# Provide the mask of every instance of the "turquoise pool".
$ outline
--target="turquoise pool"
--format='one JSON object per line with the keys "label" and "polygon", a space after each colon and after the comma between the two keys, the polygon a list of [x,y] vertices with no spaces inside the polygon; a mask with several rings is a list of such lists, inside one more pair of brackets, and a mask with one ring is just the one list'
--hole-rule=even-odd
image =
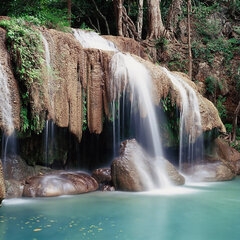
{"label": "turquoise pool", "polygon": [[164,190],[159,192],[141,193],[105,192],[97,192],[75,196],[71,196],[43,199],[21,199],[7,200],[3,201],[3,205],[0,209],[0,240],[73,240],[90,239],[109,240],[113,239],[130,240],[184,240],[240,240],[240,178],[238,178],[230,182],[199,184],[173,189],[168,191]]}

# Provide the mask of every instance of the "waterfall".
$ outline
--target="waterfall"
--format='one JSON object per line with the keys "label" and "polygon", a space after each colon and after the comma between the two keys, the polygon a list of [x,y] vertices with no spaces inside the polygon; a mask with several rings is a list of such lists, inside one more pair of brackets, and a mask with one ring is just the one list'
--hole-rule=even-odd
{"label": "waterfall", "polygon": [[[50,105],[53,112],[54,110],[54,103],[53,98],[54,90],[53,77],[51,67],[51,58],[50,54],[49,45],[46,39],[41,32],[41,37],[44,45],[45,55],[45,59],[47,71],[48,85],[48,92],[50,103]],[[53,121],[46,120],[44,134],[44,142],[45,158],[45,162],[46,166],[48,166],[49,160],[49,154],[53,152],[54,132],[54,125]]]}
{"label": "waterfall", "polygon": [[199,105],[197,96],[195,90],[180,77],[176,74],[172,73],[165,68],[163,70],[171,80],[174,86],[178,89],[181,96],[181,102],[180,125],[180,131],[179,136],[180,140],[179,155],[179,168],[182,172],[183,168],[183,163],[187,163],[193,165],[197,158],[198,159],[203,160],[203,143],[202,132],[201,117],[199,109]]}
{"label": "waterfall", "polygon": [[94,48],[102,50],[111,51],[118,51],[118,50],[114,44],[114,43],[105,39],[95,32],[89,31],[85,31],[77,29],[73,29],[73,32],[75,37],[81,44],[83,48]]}
{"label": "waterfall", "polygon": [[52,112],[54,109],[54,105],[53,107],[54,101],[53,102],[54,87],[53,76],[52,72],[51,63],[51,58],[50,53],[49,46],[48,42],[42,33],[41,32],[41,37],[44,45],[45,55],[45,59],[47,71],[48,87],[48,92],[50,103],[50,105],[52,109]]}
{"label": "waterfall", "polygon": [[0,111],[0,118],[4,129],[7,135],[11,135],[12,134],[14,130],[14,126],[12,117],[12,113],[11,98],[9,89],[8,85],[8,81],[7,74],[4,69],[0,62]]}
{"label": "waterfall", "polygon": [[[152,163],[154,166],[153,172],[146,173],[147,169],[140,169],[139,172],[145,172],[142,176],[146,175],[149,179],[145,182],[149,185],[145,186],[149,189],[163,187],[169,186],[169,181],[166,175],[164,161],[162,160],[163,154],[162,145],[158,126],[158,122],[152,98],[152,85],[151,76],[145,66],[134,59],[131,55],[118,52],[112,58],[110,63],[111,73],[111,77],[113,97],[114,100],[112,109],[113,123],[116,128],[116,121],[115,116],[117,116],[117,137],[120,138],[120,124],[121,92],[123,92],[123,104],[126,93],[130,87],[129,99],[131,104],[130,114],[130,118],[132,122],[132,126],[138,122],[137,126],[135,126],[136,130],[136,134],[139,142],[144,142],[151,146],[153,158]],[[136,159],[136,165],[140,168],[142,164]],[[117,102],[117,109],[115,106],[115,102]],[[155,177],[148,177],[151,175]]]}
{"label": "waterfall", "polygon": [[[152,92],[151,77],[144,65],[140,63],[128,54],[123,54],[117,49],[113,43],[103,38],[96,33],[79,30],[73,30],[75,38],[76,38],[84,48],[93,48],[116,52],[112,58],[110,63],[111,75],[111,88],[113,101],[112,106],[113,136],[114,155],[116,156],[117,150],[119,148],[120,142],[123,138],[124,133],[125,111],[125,99],[128,95],[128,100],[130,99],[131,104],[130,111],[130,116],[132,124],[134,125],[134,121],[141,122],[138,130],[136,126],[136,133],[139,137],[138,140],[145,140],[146,145],[152,146],[153,151],[152,152],[153,158],[152,164],[154,166],[150,173],[150,170],[141,168],[142,164],[137,157],[135,160],[137,162],[135,163],[142,177],[146,177],[144,181],[147,185],[147,189],[151,189],[169,186],[170,184],[165,172],[165,165],[163,159],[162,145],[159,132],[157,118],[152,98]],[[140,115],[135,113],[141,111]],[[130,88],[130,93],[126,90]],[[120,96],[122,92],[123,98]],[[120,115],[122,111],[122,117]],[[148,144],[147,144],[147,140],[149,140]]]}

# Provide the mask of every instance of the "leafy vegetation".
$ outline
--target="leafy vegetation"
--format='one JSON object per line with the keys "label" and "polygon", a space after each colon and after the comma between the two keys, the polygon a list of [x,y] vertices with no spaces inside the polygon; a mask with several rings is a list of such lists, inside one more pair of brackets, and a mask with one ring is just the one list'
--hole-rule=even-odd
{"label": "leafy vegetation", "polygon": [[171,100],[171,96],[170,95],[165,98],[166,99],[161,99],[161,105],[164,112],[166,116],[166,121],[161,126],[161,131],[164,136],[168,139],[171,144],[176,144],[176,146],[179,142],[179,130],[180,120],[179,113],[177,110],[176,104],[172,104]]}
{"label": "leafy vegetation", "polygon": [[3,20],[0,22],[0,26],[5,28],[7,31],[7,44],[13,60],[15,73],[18,78],[20,82],[21,102],[22,103],[21,110],[21,131],[25,133],[31,130],[39,134],[43,129],[44,125],[44,114],[42,110],[42,102],[39,103],[40,108],[35,110],[31,103],[32,103],[33,99],[31,95],[34,88],[39,90],[39,98],[41,102],[42,96],[42,90],[41,65],[43,61],[42,55],[43,51],[41,38],[38,31],[34,29],[22,19],[19,19]]}

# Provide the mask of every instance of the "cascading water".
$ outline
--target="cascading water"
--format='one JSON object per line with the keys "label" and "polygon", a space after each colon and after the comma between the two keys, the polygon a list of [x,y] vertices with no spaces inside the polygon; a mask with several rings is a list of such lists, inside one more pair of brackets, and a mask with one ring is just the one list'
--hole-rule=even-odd
{"label": "cascading water", "polygon": [[14,126],[12,116],[12,112],[11,99],[10,92],[8,86],[8,80],[6,72],[5,72],[3,67],[0,63],[0,115],[1,121],[3,125],[3,130],[4,128],[5,132],[2,136],[2,156],[1,156],[3,164],[3,169],[5,169],[5,165],[8,153],[9,154],[16,154],[16,140],[14,132]]}
{"label": "cascading water", "polygon": [[179,76],[169,71],[165,68],[162,68],[177,89],[178,89],[181,96],[181,102],[180,125],[180,137],[179,160],[179,168],[182,172],[183,168],[183,163],[187,163],[192,166],[197,159],[202,160],[203,158],[203,141],[202,134],[201,115],[200,115],[198,99],[196,93],[192,87],[188,84]]}
{"label": "cascading water", "polygon": [[[164,170],[165,168],[163,159],[163,153],[162,146],[155,109],[152,99],[152,92],[151,77],[145,66],[137,61],[130,55],[119,52],[114,55],[110,63],[111,71],[111,77],[113,96],[114,100],[112,110],[113,122],[117,122],[116,121],[114,116],[118,115],[118,136],[120,139],[120,113],[121,103],[120,105],[121,92],[123,92],[123,104],[126,95],[126,91],[130,90],[129,96],[131,104],[130,117],[133,125],[140,120],[140,124],[137,126],[136,133],[139,142],[147,140],[149,145],[152,146],[152,153],[153,157],[152,162],[154,166],[151,173],[144,174],[149,178],[147,182],[148,184],[147,188],[149,189],[162,187],[166,187],[170,185],[169,181]],[[138,160],[136,157],[136,165],[140,168],[141,164],[137,162]],[[138,169],[140,172],[147,171],[147,169]],[[115,108],[115,100],[117,103],[118,108]],[[136,115],[136,110],[139,114]],[[138,119],[136,119],[137,115]]]}
{"label": "cascading water", "polygon": [[[49,45],[45,37],[41,33],[42,40],[44,44],[45,56],[45,60],[47,69],[48,87],[48,92],[50,103],[50,105],[53,111],[54,108],[53,103],[54,105],[53,96],[53,87],[54,85],[52,84],[53,80],[52,72],[51,67],[51,58],[50,54]],[[44,134],[44,140],[45,158],[45,162],[47,166],[48,164],[49,152],[53,152],[50,150],[53,150],[54,134],[54,125],[53,121],[46,120]]]}
{"label": "cascading water", "polygon": [[105,39],[95,32],[89,31],[85,31],[77,29],[73,29],[73,32],[75,37],[81,44],[83,48],[94,48],[109,51],[118,51],[118,50],[114,44],[114,43]]}
{"label": "cascading water", "polygon": [[11,99],[10,92],[8,86],[8,80],[6,72],[5,72],[3,67],[0,62],[0,111],[1,109],[0,115],[1,121],[3,125],[3,129],[5,129],[7,135],[11,135],[12,134],[14,130],[14,126],[12,116],[12,112]]}
{"label": "cascading water", "polygon": [[[145,113],[144,118],[146,118],[141,121],[142,116],[138,115],[138,122],[146,122],[140,126],[136,134],[142,136],[150,141],[149,145],[153,145],[152,150],[153,159],[152,163],[154,167],[150,173],[147,169],[140,168],[142,164],[138,162],[138,158],[136,156],[136,165],[141,175],[147,177],[144,182],[147,183],[146,189],[150,189],[169,186],[170,184],[165,172],[165,166],[163,159],[162,143],[161,143],[157,120],[155,111],[151,96],[151,78],[146,68],[132,57],[122,53],[117,49],[113,43],[105,39],[93,32],[88,32],[74,29],[74,35],[76,38],[84,48],[94,48],[117,52],[112,58],[110,65],[111,73],[111,89],[113,93],[112,115],[113,125],[113,137],[114,155],[117,151],[116,148],[119,148],[120,142],[120,134],[124,135],[124,125],[125,109],[125,100],[127,84],[132,92],[129,94],[131,103],[130,117],[136,120],[135,113],[136,108]],[[121,105],[120,101],[122,101],[122,122],[120,114],[121,110]],[[125,96],[121,100],[121,93]]]}

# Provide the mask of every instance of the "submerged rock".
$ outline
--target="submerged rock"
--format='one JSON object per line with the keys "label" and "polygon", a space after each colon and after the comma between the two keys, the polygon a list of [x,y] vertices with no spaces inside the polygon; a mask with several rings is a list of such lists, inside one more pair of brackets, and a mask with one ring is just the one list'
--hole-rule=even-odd
{"label": "submerged rock", "polygon": [[24,187],[23,194],[24,197],[50,197],[64,195],[76,194],[85,193],[97,190],[99,186],[96,180],[87,174],[80,172],[57,172],[54,174],[49,174],[41,176],[37,176],[27,179]]}
{"label": "submerged rock", "polygon": [[[111,167],[113,184],[117,190],[130,191],[143,191],[148,190],[147,186],[148,186],[147,182],[151,177],[151,180],[158,179],[154,174],[153,170],[155,166],[153,163],[154,161],[142,148],[135,139],[130,139],[132,140],[127,140],[121,143],[120,152],[120,156],[114,160]],[[181,185],[185,183],[184,177],[179,174],[173,165],[166,160],[164,160],[167,174],[174,185]],[[149,176],[146,176],[146,170],[153,175]]]}

